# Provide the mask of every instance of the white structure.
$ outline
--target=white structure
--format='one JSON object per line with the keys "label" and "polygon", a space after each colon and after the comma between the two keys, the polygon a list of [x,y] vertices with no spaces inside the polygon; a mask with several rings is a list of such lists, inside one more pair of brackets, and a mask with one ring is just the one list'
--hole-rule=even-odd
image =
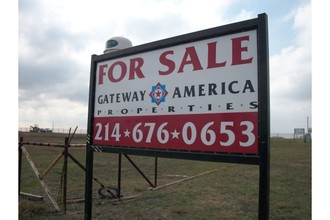
{"label": "white structure", "polygon": [[132,47],[132,43],[129,39],[122,37],[112,37],[106,42],[106,46],[104,51],[104,55],[106,53],[110,53],[116,51],[124,49],[131,47]]}
{"label": "white structure", "polygon": [[305,129],[303,128],[294,128],[294,139],[303,139],[305,136]]}

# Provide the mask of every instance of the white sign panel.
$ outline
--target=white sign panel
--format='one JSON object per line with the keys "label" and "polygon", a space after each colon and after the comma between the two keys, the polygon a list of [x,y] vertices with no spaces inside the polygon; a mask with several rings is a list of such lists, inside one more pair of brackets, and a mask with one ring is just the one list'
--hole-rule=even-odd
{"label": "white sign panel", "polygon": [[243,153],[258,153],[258,87],[257,30],[242,32],[203,40],[119,58],[97,63],[95,87],[94,120],[94,144],[104,145],[127,146],[165,149]]}

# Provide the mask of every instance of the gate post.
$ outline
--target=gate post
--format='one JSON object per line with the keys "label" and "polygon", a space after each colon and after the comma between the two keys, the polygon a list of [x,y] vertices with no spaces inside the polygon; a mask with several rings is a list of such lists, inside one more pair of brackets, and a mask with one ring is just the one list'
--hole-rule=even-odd
{"label": "gate post", "polygon": [[66,210],[67,196],[67,173],[68,155],[68,146],[69,138],[67,137],[65,138],[64,151],[64,156],[63,173],[63,199],[63,206],[64,214],[66,214]]}
{"label": "gate post", "polygon": [[19,171],[18,186],[19,184],[18,192],[18,196],[20,196],[20,189],[21,177],[21,173],[22,157],[22,148],[21,148],[23,144],[23,137],[20,137],[19,145],[18,145],[19,161]]}

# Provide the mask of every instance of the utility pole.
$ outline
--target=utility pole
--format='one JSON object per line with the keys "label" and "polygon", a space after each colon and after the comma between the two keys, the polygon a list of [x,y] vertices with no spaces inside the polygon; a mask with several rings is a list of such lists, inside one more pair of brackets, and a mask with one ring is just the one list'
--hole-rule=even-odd
{"label": "utility pole", "polygon": [[307,131],[308,135],[310,132],[309,121],[309,117],[307,115]]}

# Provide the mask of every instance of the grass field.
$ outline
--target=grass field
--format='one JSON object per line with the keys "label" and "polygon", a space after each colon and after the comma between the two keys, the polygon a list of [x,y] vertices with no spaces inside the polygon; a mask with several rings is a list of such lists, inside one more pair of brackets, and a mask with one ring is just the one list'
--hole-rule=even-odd
{"label": "grass field", "polygon": [[[132,196],[132,198],[120,201],[100,198],[98,194],[99,185],[93,181],[93,219],[212,219],[258,219],[259,167],[254,165],[247,165],[158,158],[158,186],[181,180],[188,177],[197,177],[155,190],[149,190],[150,186],[140,175],[124,156],[122,162],[122,195],[126,198]],[[281,139],[271,141],[270,212],[270,219],[311,219],[311,143]],[[67,204],[67,214],[55,211],[48,198],[24,156],[22,162],[21,191],[44,196],[44,201],[31,201],[21,198],[19,202],[19,219],[84,219],[84,203]],[[117,186],[118,155],[107,153],[94,153],[94,176],[107,185]],[[68,199],[84,198],[85,172],[69,159],[68,170]],[[49,165],[63,149],[50,147],[32,146],[25,146],[40,173],[44,172]],[[58,200],[60,207],[60,185],[63,160],[62,158],[44,179],[47,184],[54,199]],[[24,141],[64,143],[64,135],[58,134],[46,134],[20,133]],[[154,176],[154,157],[130,156],[134,161],[153,182]],[[69,152],[85,166],[85,148],[70,148]],[[71,143],[85,143],[85,136],[76,134]],[[195,176],[210,171],[206,175]]]}

